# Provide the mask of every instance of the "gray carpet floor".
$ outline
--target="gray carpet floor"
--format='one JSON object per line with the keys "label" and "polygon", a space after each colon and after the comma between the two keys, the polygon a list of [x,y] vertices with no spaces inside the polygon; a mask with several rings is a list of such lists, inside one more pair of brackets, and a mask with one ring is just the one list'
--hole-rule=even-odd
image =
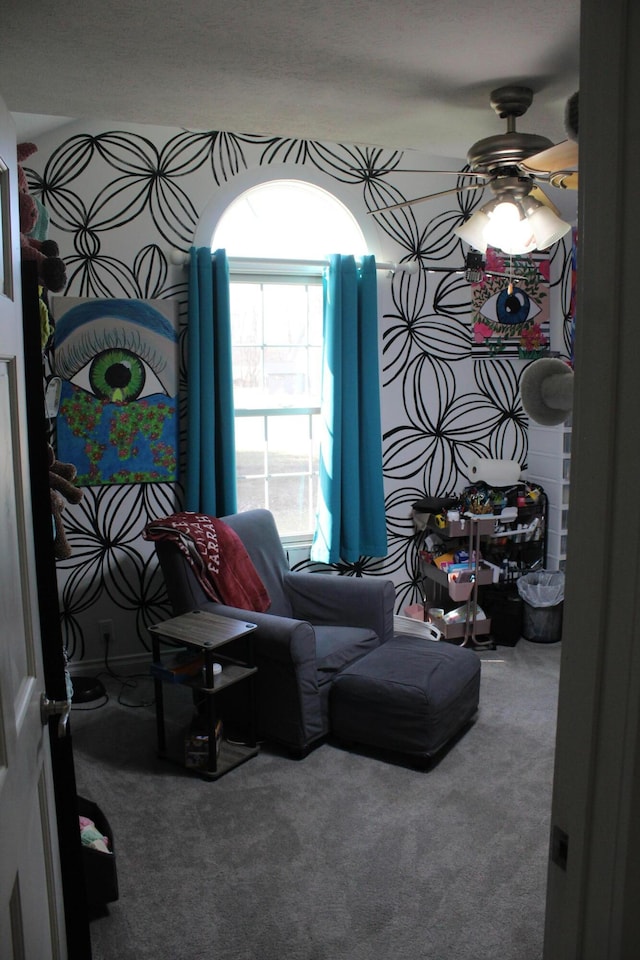
{"label": "gray carpet floor", "polygon": [[[156,755],[154,707],[124,705],[151,701],[152,685],[143,678],[135,688],[101,675],[111,699],[104,705],[87,704],[73,709],[72,726],[78,792],[99,804],[113,830],[120,896],[90,923],[95,960],[357,960],[541,960],[560,645],[521,641],[515,646],[482,652],[481,702],[477,720],[426,772],[371,752],[358,752],[328,741],[299,762],[264,744],[259,755],[215,782],[207,782]],[[170,690],[168,711],[179,730],[189,707],[189,692]]]}

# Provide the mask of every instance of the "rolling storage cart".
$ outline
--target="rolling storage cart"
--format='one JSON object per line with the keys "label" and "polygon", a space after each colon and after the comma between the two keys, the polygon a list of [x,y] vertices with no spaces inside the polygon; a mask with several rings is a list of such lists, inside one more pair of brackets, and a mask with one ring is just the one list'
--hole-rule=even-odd
{"label": "rolling storage cart", "polygon": [[[514,645],[520,637],[522,605],[517,592],[516,582],[523,574],[542,569],[546,562],[547,496],[539,485],[521,481],[508,488],[494,488],[480,484],[466,488],[450,520],[451,511],[443,509],[427,515],[419,551],[419,563],[426,606],[448,609],[465,603],[464,615],[454,619],[429,616],[446,638],[473,647],[493,647],[496,641],[502,645]],[[475,506],[491,512],[474,512]],[[437,545],[430,550],[431,537]],[[485,616],[478,618],[479,606]]]}
{"label": "rolling storage cart", "polygon": [[[443,540],[450,541],[452,549],[466,545],[468,559],[446,570],[429,561],[426,551],[421,550],[420,564],[425,596],[432,607],[441,603],[450,606],[452,601],[457,604],[466,603],[464,619],[450,622],[441,618],[430,618],[436,627],[441,630],[446,640],[461,641],[460,646],[481,647],[493,647],[493,642],[490,636],[491,622],[488,618],[478,619],[478,590],[481,585],[492,583],[493,571],[480,560],[480,548],[481,536],[492,531],[495,525],[495,518],[469,514],[450,522],[443,528],[429,522],[426,529]],[[448,597],[447,601],[442,600],[443,595]]]}

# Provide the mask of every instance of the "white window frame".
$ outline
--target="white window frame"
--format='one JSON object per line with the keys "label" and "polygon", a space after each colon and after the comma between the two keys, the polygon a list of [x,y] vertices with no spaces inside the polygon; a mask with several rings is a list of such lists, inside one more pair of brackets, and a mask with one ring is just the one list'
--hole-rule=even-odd
{"label": "white window frame", "polygon": [[[260,272],[255,271],[256,261],[247,261],[246,265],[238,264],[230,269],[232,328],[232,342],[233,340],[233,285],[244,282],[263,285],[288,283],[304,285],[315,284],[322,285],[322,267],[302,262],[289,261],[276,264],[272,261],[264,264]],[[311,438],[314,415],[319,419],[321,410],[320,406],[239,407],[234,404],[234,419],[262,417],[264,422],[265,454],[268,459],[267,418],[279,416],[299,416],[308,418],[308,432],[311,452]],[[288,534],[281,535],[282,543],[288,547],[308,547],[312,542],[312,528],[308,533]],[[309,464],[309,472],[295,475],[308,478],[309,485],[315,488],[312,493],[310,506],[313,513],[317,500],[318,469],[313,469],[311,455],[308,460]],[[262,476],[265,486],[265,503],[269,506],[268,485],[271,477],[285,476],[281,474],[270,474],[268,470]],[[313,525],[313,515],[309,519]]]}

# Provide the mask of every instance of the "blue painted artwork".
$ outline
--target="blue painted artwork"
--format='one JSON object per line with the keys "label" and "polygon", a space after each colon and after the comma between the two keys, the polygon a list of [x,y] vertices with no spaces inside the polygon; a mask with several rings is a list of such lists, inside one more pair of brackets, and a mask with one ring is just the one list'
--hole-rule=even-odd
{"label": "blue painted artwork", "polygon": [[176,479],[178,439],[178,334],[175,302],[160,300],[60,298],[55,298],[54,364],[56,373],[62,380],[56,439],[58,459],[76,466],[78,485],[92,485],[172,481]]}

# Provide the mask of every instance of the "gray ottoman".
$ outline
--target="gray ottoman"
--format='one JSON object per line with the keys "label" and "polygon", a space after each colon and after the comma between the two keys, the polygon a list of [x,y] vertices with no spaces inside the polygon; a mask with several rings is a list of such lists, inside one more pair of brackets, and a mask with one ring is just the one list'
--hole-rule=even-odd
{"label": "gray ottoman", "polygon": [[338,738],[422,758],[432,757],[471,720],[478,709],[481,665],[478,655],[472,650],[441,641],[437,642],[408,635],[398,635],[340,672],[333,681],[330,693],[331,731]]}

